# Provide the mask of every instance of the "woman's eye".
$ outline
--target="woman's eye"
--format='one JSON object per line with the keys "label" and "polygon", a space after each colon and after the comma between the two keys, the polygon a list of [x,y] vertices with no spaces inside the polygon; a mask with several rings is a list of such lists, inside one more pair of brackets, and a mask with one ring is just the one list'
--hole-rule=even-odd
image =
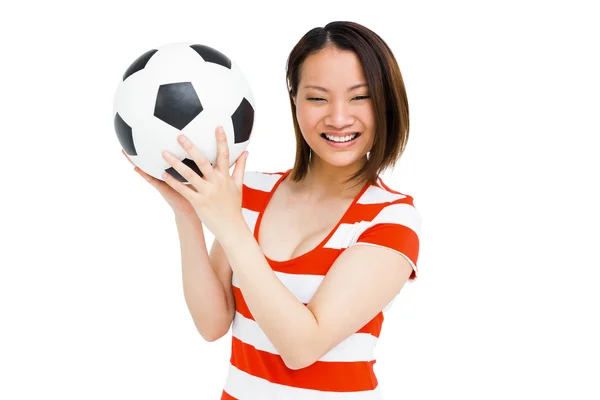
{"label": "woman's eye", "polygon": [[[360,100],[367,99],[371,96],[366,95],[364,96],[357,96],[352,99],[354,100]],[[310,101],[326,101],[325,99],[321,98],[310,97],[306,99]]]}

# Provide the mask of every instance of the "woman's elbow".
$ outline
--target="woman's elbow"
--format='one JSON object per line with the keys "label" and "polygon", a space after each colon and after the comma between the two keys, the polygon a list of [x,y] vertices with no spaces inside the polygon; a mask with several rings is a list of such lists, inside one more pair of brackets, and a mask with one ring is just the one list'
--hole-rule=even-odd
{"label": "woman's elbow", "polygon": [[305,368],[310,366],[318,360],[314,357],[312,357],[310,352],[304,352],[300,354],[296,353],[290,354],[286,356],[282,356],[283,361],[287,368],[293,370],[297,370]]}
{"label": "woman's elbow", "polygon": [[202,326],[196,325],[197,330],[205,341],[209,342],[213,342],[218,340],[225,336],[229,332],[232,323],[232,319],[227,318],[219,320],[215,321],[212,321],[213,323]]}

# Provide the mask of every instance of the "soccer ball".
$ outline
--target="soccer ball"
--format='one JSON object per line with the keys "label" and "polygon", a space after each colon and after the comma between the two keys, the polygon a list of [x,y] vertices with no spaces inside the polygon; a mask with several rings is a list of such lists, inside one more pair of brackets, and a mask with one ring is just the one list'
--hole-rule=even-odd
{"label": "soccer ball", "polygon": [[121,146],[133,163],[149,175],[162,180],[161,174],[165,171],[181,182],[190,183],[162,158],[162,151],[167,149],[198,174],[202,174],[193,160],[177,141],[177,136],[183,133],[195,144],[211,164],[215,164],[217,156],[217,144],[215,133],[216,126],[223,126],[227,138],[230,168],[248,145],[253,127],[255,106],[252,91],[240,68],[225,55],[214,48],[200,44],[172,43],[146,52],[134,61],[125,72],[114,95],[113,110],[114,127]]}

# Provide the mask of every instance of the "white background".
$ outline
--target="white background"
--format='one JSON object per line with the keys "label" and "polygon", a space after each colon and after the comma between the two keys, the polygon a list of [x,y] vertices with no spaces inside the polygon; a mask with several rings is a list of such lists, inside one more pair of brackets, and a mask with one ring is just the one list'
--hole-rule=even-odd
{"label": "white background", "polygon": [[393,11],[387,1],[305,1],[290,3],[172,1],[164,2],[34,2],[5,5],[0,9],[2,144],[0,312],[0,399],[219,399],[229,360],[230,334],[215,343],[206,343],[196,332],[183,298],[178,237],[171,210],[159,194],[135,172],[121,153],[112,122],[112,98],[123,72],[139,54],[165,43],[187,41],[211,45],[229,55],[242,68],[255,92],[257,115],[247,170],[280,171],[291,167],[294,155],[294,136],[285,85],[285,64],[289,51],[307,30],[334,20],[352,20],[370,27],[385,39],[397,57],[406,85],[411,113],[409,146],[394,171],[384,177],[390,186],[412,195],[423,219],[419,281],[406,286],[386,320],[377,352],[376,371],[386,399],[600,399],[599,267],[598,159],[600,92],[598,51],[599,23],[591,1],[397,2]]}

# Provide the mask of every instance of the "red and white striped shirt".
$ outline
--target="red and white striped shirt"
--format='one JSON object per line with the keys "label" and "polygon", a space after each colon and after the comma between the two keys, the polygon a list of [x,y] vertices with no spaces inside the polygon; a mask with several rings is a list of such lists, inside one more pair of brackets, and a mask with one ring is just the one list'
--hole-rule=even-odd
{"label": "red and white striped shirt", "polygon": [[[350,336],[310,366],[297,370],[287,368],[272,343],[254,320],[246,304],[234,274],[232,282],[236,305],[236,310],[232,326],[232,341],[230,365],[221,400],[382,400],[381,395],[373,368],[375,347],[382,328],[383,314],[390,307],[391,303],[362,328]],[[277,261],[266,258],[276,275],[293,294],[304,304],[308,304],[334,261],[347,248],[360,243],[390,248],[404,255],[414,267],[410,279],[414,280],[418,275],[417,262],[419,247],[420,217],[414,206],[412,197],[389,189],[379,177],[375,185],[366,185],[356,197],[336,226],[324,240],[311,251],[287,261]],[[243,215],[256,239],[263,212],[272,195],[279,184],[291,170],[275,173],[245,172],[242,200]]]}

